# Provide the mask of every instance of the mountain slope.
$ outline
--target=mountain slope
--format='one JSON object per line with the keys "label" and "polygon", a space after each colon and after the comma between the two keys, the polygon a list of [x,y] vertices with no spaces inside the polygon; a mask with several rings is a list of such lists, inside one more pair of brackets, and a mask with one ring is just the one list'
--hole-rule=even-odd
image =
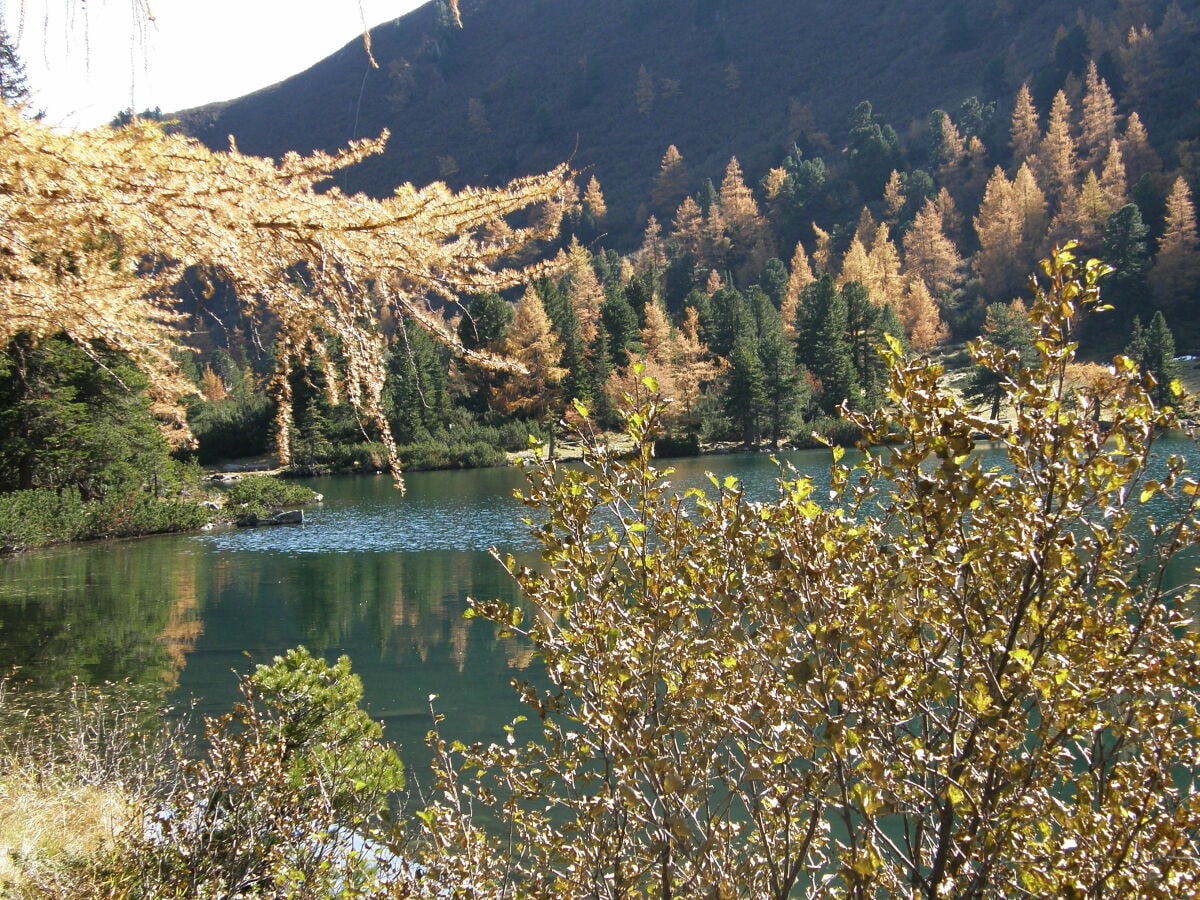
{"label": "mountain slope", "polygon": [[[718,179],[729,157],[736,155],[749,176],[758,177],[799,137],[827,143],[826,156],[838,154],[853,107],[869,99],[877,116],[903,133],[917,129],[933,107],[952,108],[971,95],[1006,103],[1018,84],[1042,71],[1075,69],[1076,0],[932,0],[835,2],[818,0],[463,0],[464,29],[455,29],[435,2],[371,31],[377,69],[371,69],[360,38],[292,79],[240,99],[177,113],[182,129],[219,148],[233,135],[242,151],[275,157],[288,150],[334,149],[357,137],[393,133],[386,154],[363,165],[339,187],[381,195],[404,181],[486,185],[544,169],[568,158],[598,178],[609,202],[608,229],[616,243],[628,243],[644,217],[643,203],[667,145],[677,144],[697,189],[705,177]],[[1134,2],[1089,3],[1089,14],[1119,22]],[[1195,15],[1197,0],[1183,4]]]}

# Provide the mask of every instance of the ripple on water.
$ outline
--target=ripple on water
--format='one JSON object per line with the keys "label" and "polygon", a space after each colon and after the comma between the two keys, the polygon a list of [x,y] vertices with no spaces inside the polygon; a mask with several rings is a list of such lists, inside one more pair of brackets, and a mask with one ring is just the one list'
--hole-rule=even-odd
{"label": "ripple on water", "polygon": [[505,551],[529,550],[534,546],[513,505],[498,504],[488,509],[421,506],[378,506],[332,509],[317,509],[306,513],[306,525],[231,529],[207,533],[201,538],[218,550],[294,554],[323,553],[453,551],[487,551],[493,546]]}

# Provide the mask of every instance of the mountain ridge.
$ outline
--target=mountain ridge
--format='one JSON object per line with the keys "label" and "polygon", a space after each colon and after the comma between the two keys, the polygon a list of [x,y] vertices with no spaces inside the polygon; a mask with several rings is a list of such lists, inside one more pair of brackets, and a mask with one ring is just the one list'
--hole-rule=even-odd
{"label": "mountain ridge", "polygon": [[[851,5],[825,0],[604,0],[587,4],[550,0],[465,0],[463,30],[452,28],[435,2],[370,30],[377,70],[371,68],[360,37],[290,79],[240,98],[176,113],[181,129],[213,147],[225,146],[230,135],[244,153],[277,157],[288,151],[334,150],[354,139],[391,131],[388,149],[338,181],[344,191],[384,195],[402,183],[493,184],[551,167],[565,158],[598,177],[609,204],[609,229],[626,244],[645,220],[644,201],[667,145],[679,147],[697,189],[705,178],[718,178],[729,157],[737,155],[747,173],[763,173],[798,139],[823,142],[835,155],[855,104],[865,100],[901,133],[919,129],[933,107],[951,108],[970,96],[1003,100],[1053,60],[1076,13],[1069,1],[948,4],[929,0],[898,4],[877,0]],[[1116,3],[1096,4],[1115,15]]]}

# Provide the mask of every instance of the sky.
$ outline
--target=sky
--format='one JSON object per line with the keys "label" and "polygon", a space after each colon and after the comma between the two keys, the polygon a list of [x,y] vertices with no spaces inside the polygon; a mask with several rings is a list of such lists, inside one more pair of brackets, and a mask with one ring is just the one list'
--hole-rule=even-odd
{"label": "sky", "polygon": [[[48,123],[62,128],[88,128],[106,123],[121,110],[159,107],[168,112],[241,96],[306,69],[362,34],[364,22],[369,27],[400,17],[426,0],[86,0],[0,0],[0,22],[18,47],[34,95],[32,106],[45,111]],[[154,20],[135,15],[135,7],[148,5]]]}

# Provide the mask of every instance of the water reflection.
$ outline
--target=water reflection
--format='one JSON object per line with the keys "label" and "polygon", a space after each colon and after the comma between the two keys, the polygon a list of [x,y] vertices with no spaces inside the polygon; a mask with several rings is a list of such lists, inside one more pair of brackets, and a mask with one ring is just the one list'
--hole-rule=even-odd
{"label": "water reflection", "polygon": [[[163,697],[183,702],[196,697],[201,713],[222,713],[237,698],[234,675],[299,643],[329,657],[348,653],[364,682],[367,703],[415,771],[423,770],[422,738],[429,726],[428,695],[439,694],[438,709],[448,715],[446,732],[466,740],[498,738],[500,725],[519,712],[509,681],[539,676],[533,650],[517,641],[498,641],[490,624],[463,619],[468,597],[516,599],[514,585],[486,549],[529,555],[536,549],[520,519],[527,513],[511,496],[525,481],[516,469],[410,474],[407,495],[401,497],[386,478],[321,479],[311,482],[327,499],[302,528],[247,529],[83,546],[11,558],[0,563],[0,667],[16,666],[40,686],[59,690],[76,678],[91,682],[126,679],[159,687]],[[774,497],[776,468],[765,454],[674,461],[676,488],[709,487],[705,471],[738,477],[753,500]],[[828,453],[789,454],[788,460],[819,480],[817,497],[825,494]],[[1190,579],[1193,567],[1188,562],[1177,577]],[[1190,451],[1190,444],[1178,442],[1165,449]]]}

